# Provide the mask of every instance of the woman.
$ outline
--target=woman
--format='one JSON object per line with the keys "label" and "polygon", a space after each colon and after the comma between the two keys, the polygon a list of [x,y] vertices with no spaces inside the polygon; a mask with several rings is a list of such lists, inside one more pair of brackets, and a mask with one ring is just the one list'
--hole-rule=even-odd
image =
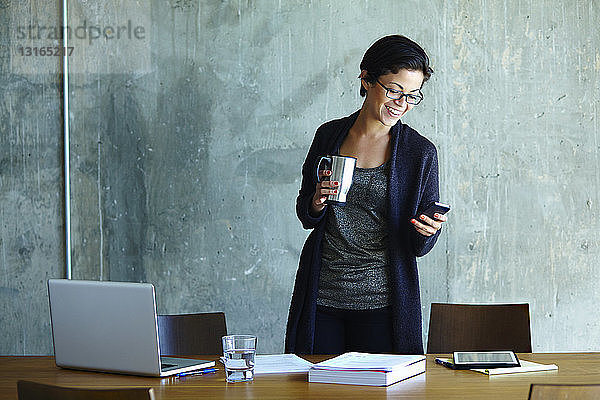
{"label": "woman", "polygon": [[[437,150],[431,142],[399,120],[422,100],[422,86],[432,73],[427,55],[419,45],[404,36],[392,35],[380,39],[367,50],[360,65],[361,94],[365,99],[360,110],[347,117],[325,123],[317,131],[302,169],[303,178],[296,205],[297,215],[305,229],[313,229],[303,247],[289,313],[286,337],[286,352],[305,354],[338,354],[348,351],[383,353],[423,354],[420,299],[416,257],[425,255],[434,246],[446,217],[437,213],[431,218],[418,213],[439,199]],[[357,157],[354,179],[344,206],[325,203],[327,195],[336,191],[339,182],[317,181],[314,173],[319,157],[331,154]],[[321,171],[322,175],[330,175],[332,171]]]}

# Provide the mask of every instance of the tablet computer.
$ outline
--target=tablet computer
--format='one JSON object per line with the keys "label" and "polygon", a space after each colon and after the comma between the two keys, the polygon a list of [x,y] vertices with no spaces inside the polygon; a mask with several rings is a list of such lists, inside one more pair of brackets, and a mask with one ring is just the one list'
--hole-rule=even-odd
{"label": "tablet computer", "polygon": [[460,351],[453,353],[453,359],[454,369],[492,368],[507,367],[519,367],[520,365],[518,358],[513,351],[496,351],[470,352]]}

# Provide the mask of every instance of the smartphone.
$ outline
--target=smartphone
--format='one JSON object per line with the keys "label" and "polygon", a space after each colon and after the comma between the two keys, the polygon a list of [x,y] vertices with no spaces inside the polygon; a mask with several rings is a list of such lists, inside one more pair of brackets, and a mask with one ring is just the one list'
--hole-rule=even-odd
{"label": "smartphone", "polygon": [[433,219],[433,215],[436,213],[441,214],[446,214],[450,209],[450,205],[438,202],[436,202],[423,211],[417,214],[419,216],[423,214]]}

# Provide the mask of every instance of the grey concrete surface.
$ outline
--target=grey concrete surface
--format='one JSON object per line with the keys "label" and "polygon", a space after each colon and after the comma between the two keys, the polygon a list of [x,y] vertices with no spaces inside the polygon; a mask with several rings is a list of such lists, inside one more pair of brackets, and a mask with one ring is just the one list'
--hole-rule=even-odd
{"label": "grey concrete surface", "polygon": [[[294,203],[300,181],[300,167],[316,128],[324,121],[349,114],[360,107],[358,68],[364,50],[376,39],[391,32],[405,34],[425,46],[436,72],[424,88],[425,101],[404,120],[438,145],[442,199],[454,207],[435,250],[419,261],[425,338],[430,302],[530,302],[534,351],[575,351],[600,350],[598,206],[599,202],[600,6],[596,1],[309,1],[69,1],[69,25],[73,28],[70,87],[73,278],[142,281],[155,283],[160,313],[225,310],[230,333],[257,333],[260,353],[282,352],[288,305],[300,251],[307,233],[295,218]],[[19,34],[18,28],[31,25],[60,26],[58,3],[0,1],[0,328],[0,354],[51,354],[45,279],[64,276],[61,92],[58,58],[19,55],[19,46],[58,45],[58,40]],[[96,27],[110,37],[94,38]]]}
{"label": "grey concrete surface", "polygon": [[[35,75],[12,73],[12,68],[22,70],[23,64],[13,65],[14,53],[19,45],[10,33],[13,15],[10,8],[22,6],[0,1],[0,74],[0,350],[0,354],[45,354],[52,351],[46,282],[48,278],[60,275],[63,270],[64,257],[63,230],[63,200],[61,117],[60,79],[56,71],[59,62],[52,58],[45,60],[47,66],[54,69],[54,73],[45,71]],[[55,15],[57,11],[56,6],[44,5],[36,9],[41,13]]]}

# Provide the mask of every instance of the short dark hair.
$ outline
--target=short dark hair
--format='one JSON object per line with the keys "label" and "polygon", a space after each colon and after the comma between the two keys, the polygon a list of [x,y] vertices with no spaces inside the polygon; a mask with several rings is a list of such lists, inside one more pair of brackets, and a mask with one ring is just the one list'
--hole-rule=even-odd
{"label": "short dark hair", "polygon": [[[423,82],[427,81],[430,77],[433,71],[429,64],[429,59],[422,47],[415,42],[402,35],[392,35],[381,38],[371,45],[364,55],[360,65],[361,71],[366,69],[367,73],[363,79],[370,83],[374,83],[381,76],[390,73],[398,73],[401,69],[416,70],[422,71],[424,76]],[[361,84],[360,93],[361,97],[366,95],[366,91]]]}

